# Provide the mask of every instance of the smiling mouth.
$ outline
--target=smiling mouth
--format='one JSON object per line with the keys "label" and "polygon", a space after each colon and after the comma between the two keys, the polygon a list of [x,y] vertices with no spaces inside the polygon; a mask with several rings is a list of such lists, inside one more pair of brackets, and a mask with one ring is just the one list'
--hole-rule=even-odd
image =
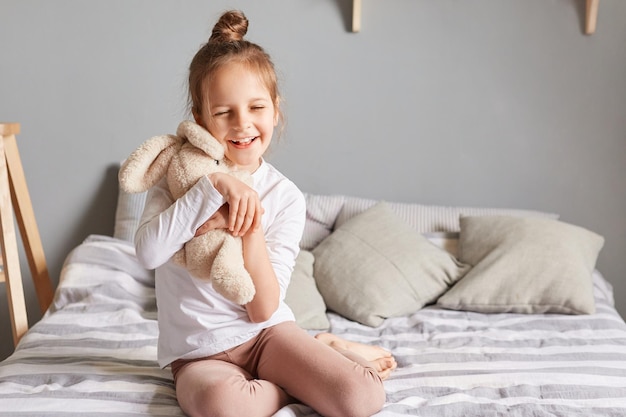
{"label": "smiling mouth", "polygon": [[229,140],[231,141],[229,142],[238,147],[243,147],[247,146],[257,139],[257,137],[245,137],[247,138],[243,138],[234,140]]}

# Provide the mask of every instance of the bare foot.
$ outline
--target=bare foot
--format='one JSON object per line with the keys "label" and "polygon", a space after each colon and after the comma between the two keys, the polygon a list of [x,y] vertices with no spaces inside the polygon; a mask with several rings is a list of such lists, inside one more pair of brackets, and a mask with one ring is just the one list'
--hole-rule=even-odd
{"label": "bare foot", "polygon": [[369,361],[372,367],[375,369],[382,380],[386,380],[390,375],[393,370],[397,368],[397,364],[395,360],[392,356],[390,357],[384,357],[376,359],[372,361]]}
{"label": "bare foot", "polygon": [[397,363],[390,352],[378,346],[374,346],[346,340],[336,335],[329,333],[322,333],[315,335],[316,339],[324,343],[334,349],[340,351],[345,350],[350,351],[364,358],[378,373],[382,380],[387,378],[393,370],[397,367]]}

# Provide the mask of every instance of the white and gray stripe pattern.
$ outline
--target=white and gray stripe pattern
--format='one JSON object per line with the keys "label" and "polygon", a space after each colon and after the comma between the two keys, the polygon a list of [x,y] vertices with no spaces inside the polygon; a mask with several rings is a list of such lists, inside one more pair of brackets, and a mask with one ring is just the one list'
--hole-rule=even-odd
{"label": "white and gray stripe pattern", "polygon": [[[388,401],[378,416],[557,416],[626,416],[626,325],[613,307],[611,287],[596,271],[594,278],[597,313],[591,315],[523,314],[484,314],[427,307],[409,316],[388,319],[378,328],[367,327],[329,312],[332,331],[350,340],[381,345],[391,350],[400,366],[385,383]],[[157,328],[153,276],[138,265],[131,243],[111,238],[93,236],[70,254],[63,270],[62,280],[51,309],[26,335],[13,355],[0,364],[0,416],[184,416],[177,403],[169,369],[159,369],[156,360]],[[279,411],[275,417],[316,416],[314,412],[302,405],[291,405]]]}

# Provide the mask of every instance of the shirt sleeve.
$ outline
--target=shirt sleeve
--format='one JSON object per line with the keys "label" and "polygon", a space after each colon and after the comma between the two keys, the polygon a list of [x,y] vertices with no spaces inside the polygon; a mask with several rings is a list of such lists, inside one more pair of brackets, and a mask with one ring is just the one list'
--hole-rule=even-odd
{"label": "shirt sleeve", "polygon": [[296,258],[299,252],[299,243],[303,233],[306,215],[306,204],[303,194],[294,186],[281,199],[280,209],[276,211],[275,217],[265,232],[265,235],[269,257],[280,287],[280,299],[284,300],[288,286],[290,281]]}
{"label": "shirt sleeve", "polygon": [[223,196],[216,190],[207,176],[203,177],[180,198],[175,200],[171,194],[164,179],[150,189],[147,195],[145,207],[135,237],[135,245],[138,259],[143,266],[148,269],[154,269],[164,264],[195,235],[195,231],[225,203]]}

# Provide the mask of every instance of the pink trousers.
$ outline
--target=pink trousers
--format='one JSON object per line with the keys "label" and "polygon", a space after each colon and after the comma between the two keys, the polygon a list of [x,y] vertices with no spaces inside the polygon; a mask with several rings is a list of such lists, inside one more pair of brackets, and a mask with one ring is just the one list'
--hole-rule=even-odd
{"label": "pink trousers", "polygon": [[172,366],[178,401],[183,411],[192,417],[203,416],[219,417],[224,416],[248,417],[261,416],[270,416],[289,403],[302,402],[324,416],[331,417],[370,416],[381,409],[385,401],[385,394],[382,381],[377,373],[365,359],[348,351],[340,352],[317,340],[292,322],[286,322],[264,330],[255,338],[241,345],[221,353],[201,359],[175,361]]}

